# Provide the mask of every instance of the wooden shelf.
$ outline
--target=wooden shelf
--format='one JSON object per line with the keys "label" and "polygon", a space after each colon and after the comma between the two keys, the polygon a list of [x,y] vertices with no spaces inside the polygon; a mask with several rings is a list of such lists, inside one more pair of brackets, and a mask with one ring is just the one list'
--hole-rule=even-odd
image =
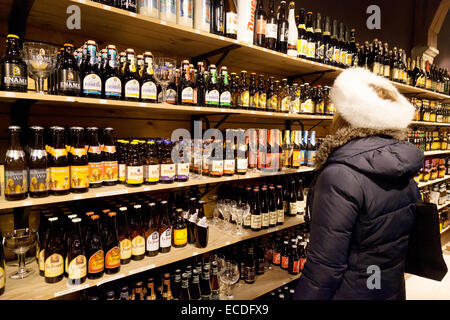
{"label": "wooden shelf", "polygon": [[446,203],[441,205],[437,205],[437,207],[438,211],[446,207],[450,204],[450,201],[446,202]]}
{"label": "wooden shelf", "polygon": [[443,178],[438,179],[426,182],[422,182],[418,183],[418,187],[421,188],[435,184],[443,182],[449,179],[450,179],[450,175],[448,175]]}
{"label": "wooden shelf", "polygon": [[427,156],[441,155],[445,154],[449,154],[450,152],[450,150],[441,150],[437,151],[430,151],[424,152],[424,155]]}
{"label": "wooden shelf", "polygon": [[440,231],[441,235],[442,234],[448,231],[449,229],[450,231],[450,226],[447,227]]}
{"label": "wooden shelf", "polygon": [[416,121],[412,121],[410,126],[436,126],[441,127],[450,126],[450,123],[446,123],[432,122]]}
{"label": "wooden shelf", "polygon": [[300,278],[301,274],[297,275],[292,275],[288,273],[288,271],[284,270],[277,266],[273,266],[272,265],[273,269],[264,273],[263,275],[257,276],[255,282],[251,285],[241,281],[235,285],[232,289],[233,296],[234,296],[233,300],[252,300],[257,298],[269,292],[287,284],[295,280]]}
{"label": "wooden shelf", "polygon": [[[91,287],[100,285],[104,283],[169,264],[214,250],[242,241],[260,236],[295,226],[304,222],[303,216],[291,217],[286,216],[284,224],[280,226],[255,232],[244,229],[243,235],[239,236],[230,231],[223,231],[212,225],[210,227],[208,246],[202,249],[189,245],[183,248],[172,248],[170,252],[166,254],[159,254],[154,257],[146,257],[140,261],[132,261],[126,265],[122,265],[118,274],[112,275],[104,275],[101,279],[91,280],[87,279],[85,283],[73,286],[68,284],[66,278],[55,284],[47,284],[39,274],[37,262],[26,266],[35,269],[35,273],[23,280],[14,280],[7,278],[5,292],[0,298],[2,300],[46,300],[55,298]],[[10,267],[6,266],[6,273],[7,276],[14,271],[18,267]]]}
{"label": "wooden shelf", "polygon": [[225,182],[251,179],[277,175],[283,175],[297,173],[303,173],[312,172],[313,168],[307,167],[303,167],[299,169],[287,169],[280,172],[273,172],[248,171],[247,175],[224,176],[215,178],[210,177],[206,177],[203,179],[197,179],[191,178],[186,182],[175,182],[171,184],[164,184],[160,183],[155,185],[145,185],[138,187],[128,187],[122,184],[109,187],[104,186],[99,188],[91,189],[86,193],[80,194],[72,193],[62,196],[51,196],[44,198],[29,198],[19,201],[7,201],[3,196],[0,200],[0,210],[31,206],[43,205],[77,200],[81,200],[119,195],[162,190],[167,190],[176,188]]}

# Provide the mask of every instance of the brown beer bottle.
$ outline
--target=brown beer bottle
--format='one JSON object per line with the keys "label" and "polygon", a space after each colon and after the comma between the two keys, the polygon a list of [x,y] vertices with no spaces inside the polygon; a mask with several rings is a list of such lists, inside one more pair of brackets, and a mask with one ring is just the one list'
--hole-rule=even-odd
{"label": "brown beer bottle", "polygon": [[104,253],[102,245],[100,233],[99,216],[97,215],[92,215],[89,222],[90,224],[90,236],[86,245],[86,248],[88,260],[88,273],[87,277],[90,279],[97,279],[103,276],[104,270]]}
{"label": "brown beer bottle", "polygon": [[184,247],[187,245],[188,239],[187,225],[183,216],[182,215],[182,210],[181,208],[176,210],[176,220],[173,226],[173,247],[178,248]]}
{"label": "brown beer bottle", "polygon": [[130,142],[130,148],[128,152],[128,157],[126,165],[126,182],[127,186],[141,186],[144,181],[144,168],[143,164],[139,150],[139,146],[137,141]]}
{"label": "brown beer bottle", "polygon": [[150,257],[157,255],[159,251],[159,234],[158,230],[159,226],[158,216],[156,213],[156,202],[151,202],[148,206],[148,218],[146,226],[145,234],[146,244],[146,255]]}
{"label": "brown beer bottle", "polygon": [[51,155],[49,159],[50,172],[51,178],[50,177],[51,190],[53,195],[65,195],[69,194],[70,182],[69,178],[70,176],[70,171],[68,155],[64,140],[64,128],[60,127],[52,127],[53,132],[54,136],[54,145],[52,149]]}
{"label": "brown beer bottle", "polygon": [[70,150],[69,156],[70,166],[70,178],[71,192],[78,193],[83,193],[88,191],[89,187],[89,173],[88,158],[83,137],[84,137],[84,129],[80,127],[73,127],[69,129],[72,131],[72,146]]}
{"label": "brown beer bottle", "polygon": [[131,259],[134,260],[142,260],[145,255],[145,245],[144,234],[142,226],[142,214],[141,216],[142,211],[141,204],[135,204],[133,207],[132,213],[129,218],[129,222],[131,237],[132,252]]}
{"label": "brown beer bottle", "polygon": [[117,228],[116,217],[116,212],[109,212],[107,219],[107,233],[106,240],[104,245],[105,257],[105,273],[109,274],[113,274],[119,272],[120,268],[120,242]]}
{"label": "brown beer bottle", "polygon": [[168,202],[164,200],[165,201],[161,201],[160,206],[160,210],[159,210],[162,214],[162,218],[160,222],[159,229],[158,229],[160,241],[160,246],[159,251],[162,253],[166,253],[170,252],[171,248],[171,225],[169,217],[168,206]]}
{"label": "brown beer bottle", "polygon": [[99,141],[98,134],[98,128],[94,127],[89,127],[91,128],[87,128],[87,134],[89,147],[88,151],[89,171],[89,186],[92,188],[96,188],[101,186],[103,181],[103,166],[101,148]]}
{"label": "brown beer bottle", "polygon": [[108,127],[103,130],[103,139],[104,145],[102,151],[103,173],[103,184],[107,186],[112,186],[117,184],[118,180],[118,160],[114,141],[113,132],[113,128]]}
{"label": "brown beer bottle", "polygon": [[[0,243],[0,296],[4,293],[5,289],[6,276],[5,275],[5,258],[3,246],[1,242]],[[1,233],[0,234],[0,239],[3,239]]]}
{"label": "brown beer bottle", "polygon": [[83,239],[81,233],[81,218],[76,218],[71,220],[72,228],[71,226],[72,231],[71,238],[67,251],[68,269],[68,284],[74,285],[81,284],[85,282],[87,273],[87,263]]}
{"label": "brown beer bottle", "polygon": [[47,159],[47,153],[44,147],[43,136],[44,128],[42,127],[34,126],[30,128],[31,132],[31,137],[30,154],[28,159],[29,169],[29,188],[30,196],[34,198],[40,198],[47,197],[49,193],[49,182],[50,176]]}
{"label": "brown beer bottle", "polygon": [[50,283],[54,283],[58,282],[63,279],[64,273],[64,261],[63,257],[64,253],[64,249],[63,240],[61,236],[59,222],[58,224],[58,219],[59,218],[56,217],[48,219],[48,226],[49,230],[48,239],[45,250],[44,254],[45,268],[45,282]]}
{"label": "brown beer bottle", "polygon": [[118,226],[120,245],[120,254],[121,264],[128,264],[131,259],[131,253],[132,247],[129,228],[128,219],[128,210],[125,206],[119,208],[119,219],[118,217],[119,222]]}
{"label": "brown beer bottle", "polygon": [[19,135],[20,131],[20,127],[16,126],[9,126],[10,141],[10,145],[6,153],[5,164],[5,196],[6,200],[22,200],[27,198],[27,165],[25,157],[25,153],[20,144],[20,139]]}

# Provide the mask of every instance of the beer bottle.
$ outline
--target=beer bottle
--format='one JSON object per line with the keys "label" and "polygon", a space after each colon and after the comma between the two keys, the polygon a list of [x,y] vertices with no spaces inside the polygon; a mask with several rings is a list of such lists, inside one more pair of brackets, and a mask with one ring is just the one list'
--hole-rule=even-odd
{"label": "beer bottle", "polygon": [[296,216],[297,214],[297,194],[296,190],[297,190],[295,181],[296,180],[292,179],[289,188],[288,198],[289,212],[289,216]]}
{"label": "beer bottle", "polygon": [[143,163],[141,159],[140,153],[138,149],[138,141],[134,141],[130,143],[130,149],[128,153],[126,171],[126,182],[127,186],[138,186],[142,185],[143,181]]}
{"label": "beer bottle", "polygon": [[230,84],[231,104],[231,108],[236,108],[238,107],[239,93],[239,85],[237,81],[237,78],[236,73],[232,72],[230,75]]}
{"label": "beer bottle", "polygon": [[207,106],[219,106],[220,96],[219,89],[219,85],[217,79],[217,70],[215,65],[210,65],[209,70],[210,77],[207,91],[205,101]]}
{"label": "beer bottle", "polygon": [[295,14],[295,2],[291,1],[289,4],[288,19],[288,34],[287,53],[288,55],[293,57],[297,57],[297,53],[298,31],[298,24],[296,23]]}
{"label": "beer bottle", "polygon": [[120,2],[120,6],[118,3],[117,7],[121,8],[121,9],[136,13],[137,13],[137,0],[121,0]]}
{"label": "beer bottle", "polygon": [[288,270],[289,266],[289,243],[288,241],[284,241],[282,246],[281,253],[281,261],[280,265],[281,269],[286,270]]}
{"label": "beer bottle", "polygon": [[120,244],[120,255],[121,265],[130,263],[132,252],[132,246],[129,226],[128,219],[128,208],[124,206],[119,208],[119,215],[118,219],[119,221],[118,225],[118,229]]}
{"label": "beer bottle", "polygon": [[[5,271],[5,256],[2,242],[0,242],[0,296],[4,293],[5,289],[6,276]],[[3,239],[1,232],[0,234],[0,239]]]}
{"label": "beer bottle", "polygon": [[[234,175],[235,171],[236,164],[235,155],[235,144],[229,139],[227,139],[224,146],[225,150],[225,157],[224,161],[223,166],[224,167],[223,172],[225,176],[230,176]],[[227,131],[228,133],[228,128]]]}
{"label": "beer bottle", "polygon": [[272,75],[269,79],[268,89],[267,94],[267,109],[270,111],[274,112],[278,111],[277,108],[278,103],[278,99],[277,90],[275,86],[275,81],[273,76]]}
{"label": "beer bottle", "polygon": [[212,3],[212,11],[211,32],[218,35],[222,36],[224,33],[224,0],[214,0],[210,3]]}
{"label": "beer bottle", "polygon": [[212,292],[210,280],[210,269],[208,265],[204,265],[202,275],[200,283],[201,295],[201,300],[212,300]]}
{"label": "beer bottle", "polygon": [[331,21],[329,16],[326,16],[325,19],[324,30],[323,34],[324,58],[323,63],[331,65],[333,64],[333,53],[334,49],[333,45],[334,37],[334,33],[332,36],[331,29]]}
{"label": "beer bottle", "polygon": [[256,45],[261,47],[265,47],[265,43],[266,33],[267,20],[266,13],[264,9],[264,5],[262,0],[258,0],[257,5],[257,9],[255,13],[255,21],[256,19],[254,34],[254,39],[253,43]]}
{"label": "beer bottle", "polygon": [[236,174],[241,175],[245,175],[247,171],[248,167],[248,156],[249,158],[248,152],[249,154],[248,147],[248,137],[244,137],[244,133],[242,129],[239,129],[238,132],[243,138],[243,141],[236,140]]}
{"label": "beer bottle", "polygon": [[141,80],[141,94],[140,94],[142,101],[147,102],[153,103],[157,103],[157,88],[156,83],[154,78],[153,63],[153,56],[151,52],[144,52],[144,69],[143,74]]}
{"label": "beer bottle", "polygon": [[70,171],[68,155],[67,150],[65,146],[64,139],[64,128],[60,127],[53,127],[51,128],[53,135],[53,146],[49,160],[50,174],[50,183],[52,194],[57,195],[65,195],[69,193],[70,185]]}
{"label": "beer bottle", "polygon": [[250,98],[249,87],[247,81],[247,71],[243,70],[242,72],[241,70],[241,80],[240,93],[240,97],[239,99],[240,103],[239,107],[243,109],[248,109],[250,105]]}
{"label": "beer bottle", "polygon": [[323,36],[322,31],[322,18],[320,13],[317,13],[316,16],[314,33],[315,45],[315,58],[314,56],[315,61],[319,62],[320,63],[324,63],[325,53],[325,48]]}
{"label": "beer bottle", "polygon": [[81,70],[82,78],[81,85],[82,91],[82,95],[86,97],[100,98],[102,93],[102,83],[97,66],[97,45],[94,40],[87,41],[86,54],[83,64],[83,69]]}
{"label": "beer bottle", "polygon": [[274,7],[274,0],[269,0],[269,4],[267,16],[266,32],[265,37],[265,47],[272,50],[276,50],[277,48],[278,30],[278,23]]}
{"label": "beer bottle", "polygon": [[224,167],[223,158],[216,150],[220,150],[222,146],[221,147],[222,141],[220,140],[216,140],[212,142],[213,146],[210,159],[209,162],[210,167],[209,170],[209,175],[212,177],[220,177],[223,175],[224,171]]}
{"label": "beer bottle", "polygon": [[124,184],[126,183],[127,175],[127,165],[129,149],[130,148],[129,141],[125,140],[121,140],[123,141],[117,141],[121,143],[119,144],[120,148],[120,153],[118,149],[119,156],[118,154],[118,172],[119,176],[118,177],[119,183]]}
{"label": "beer bottle", "polygon": [[72,285],[76,285],[84,283],[86,279],[87,271],[87,264],[84,243],[81,233],[81,218],[75,218],[70,221],[72,226],[71,239],[69,245],[67,249],[68,273],[68,283]]}
{"label": "beer bottle", "polygon": [[307,150],[308,154],[307,155],[307,166],[312,167],[314,166],[315,159],[316,153],[316,136],[315,138],[316,133],[315,131],[311,131],[311,136],[308,143]]}
{"label": "beer bottle", "polygon": [[231,97],[229,81],[228,76],[227,67],[223,66],[220,70],[220,103],[220,107],[225,107],[227,108],[231,106]]}
{"label": "beer bottle", "polygon": [[303,182],[301,179],[297,179],[296,187],[297,199],[297,214],[299,215],[304,213],[305,209],[304,193],[303,186]]}
{"label": "beer bottle", "polygon": [[173,247],[178,248],[184,247],[187,245],[188,237],[187,225],[182,215],[182,210],[180,207],[177,211],[176,220],[173,226]]}
{"label": "beer bottle", "polygon": [[48,239],[45,249],[44,253],[45,269],[45,281],[48,283],[53,283],[58,282],[63,279],[64,273],[64,261],[63,257],[64,253],[64,246],[60,231],[60,227],[59,222],[57,217],[48,219],[48,226],[49,230]]}
{"label": "beer bottle", "polygon": [[288,93],[289,93],[289,87],[287,83],[287,79],[284,79],[283,78],[281,87],[282,89],[278,97],[279,103],[279,111],[281,112],[288,113],[290,110],[290,97]]}
{"label": "beer bottle", "polygon": [[159,234],[158,230],[159,226],[158,216],[156,213],[156,202],[151,202],[148,206],[148,219],[144,225],[145,229],[144,235],[146,243],[146,255],[150,257],[158,255],[159,250]]}
{"label": "beer bottle", "polygon": [[122,82],[120,77],[119,69],[117,65],[117,48],[113,45],[108,45],[107,50],[107,58],[104,64],[104,70],[102,74],[103,80],[103,97],[107,99],[120,99],[122,94]]}
{"label": "beer bottle", "polygon": [[29,192],[31,197],[36,198],[48,197],[49,187],[49,182],[50,176],[47,159],[47,153],[44,147],[43,137],[44,127],[34,126],[30,128],[31,134],[30,151],[28,159],[29,173]]}
{"label": "beer bottle", "polygon": [[188,160],[184,158],[185,154],[184,153],[186,149],[191,146],[187,146],[187,143],[180,138],[180,140],[176,142],[176,146],[178,150],[178,155],[180,159],[178,159],[176,165],[175,163],[176,168],[176,172],[175,179],[178,182],[185,182],[189,180],[190,159]]}
{"label": "beer bottle", "polygon": [[259,189],[260,188],[256,187],[253,189],[253,193],[250,211],[251,217],[251,230],[254,231],[260,231],[261,229],[261,211],[260,204]]}
{"label": "beer bottle", "polygon": [[121,256],[120,247],[120,243],[116,220],[116,212],[109,212],[107,220],[107,233],[106,240],[104,245],[105,257],[105,274],[113,274],[119,272],[120,268]]}
{"label": "beer bottle", "polygon": [[291,142],[293,146],[292,158],[291,159],[290,163],[290,167],[294,169],[299,169],[300,167],[300,152],[299,133],[301,136],[301,132],[297,131],[292,131],[291,138]]}
{"label": "beer bottle", "polygon": [[282,185],[277,185],[276,188],[276,199],[277,219],[277,225],[282,225],[284,222],[284,216],[285,212],[284,207],[284,201]]}
{"label": "beer bottle", "polygon": [[300,272],[300,259],[298,255],[297,246],[298,245],[292,245],[291,248],[290,256],[289,257],[288,272],[293,275],[298,275]]}
{"label": "beer bottle", "polygon": [[144,168],[144,179],[146,184],[155,184],[159,182],[160,178],[160,167],[158,154],[157,147],[155,141],[151,140],[147,142],[146,155],[147,162]]}
{"label": "beer bottle", "polygon": [[286,1],[282,1],[281,0],[280,5],[278,12],[279,16],[277,23],[278,24],[277,31],[277,51],[281,52],[282,53],[287,53],[288,34],[289,28],[289,24],[287,19],[286,18]]}
{"label": "beer bottle", "polygon": [[267,187],[265,184],[261,189],[261,218],[262,222],[261,223],[262,229],[267,229],[269,228],[270,220],[269,206],[268,199],[268,192]]}
{"label": "beer bottle", "polygon": [[190,300],[201,300],[201,294],[199,282],[199,274],[197,270],[195,269],[193,270],[192,271],[192,279],[189,285],[189,288]]}
{"label": "beer bottle", "polygon": [[183,273],[182,275],[181,284],[181,290],[179,295],[178,300],[182,300],[185,301],[192,300],[190,299],[189,288],[189,282],[187,273]]}
{"label": "beer bottle", "polygon": [[61,56],[60,65],[57,71],[57,77],[56,75],[57,82],[57,86],[56,90],[58,95],[77,96],[80,94],[81,85],[80,80],[80,73],[74,53],[74,45],[67,43],[64,46],[64,50]]}
{"label": "beer bottle", "polygon": [[[339,36],[340,56],[340,65],[345,68],[346,66],[346,59],[348,51],[346,44],[346,39],[347,27],[342,23],[344,22],[340,22],[339,27]],[[379,66],[378,47],[377,43],[375,43],[376,49],[376,54],[377,60],[376,58],[378,69],[376,74],[379,74],[379,70],[380,70]]]}
{"label": "beer bottle", "polygon": [[198,216],[196,208],[196,204],[197,198],[193,197],[189,199],[188,211],[187,211],[185,216],[185,220],[188,226],[188,243],[193,244],[196,242],[195,234],[195,230],[196,224],[198,220]]}
{"label": "beer bottle", "polygon": [[259,106],[259,92],[256,81],[256,73],[252,72],[250,75],[249,92],[249,109],[253,110],[257,110]]}
{"label": "beer bottle", "polygon": [[194,89],[194,95],[196,98],[196,105],[201,106],[205,106],[206,104],[206,97],[205,97],[207,89],[205,80],[205,76],[204,71],[203,62],[198,62],[197,65],[197,74],[196,85]]}
{"label": "beer bottle", "polygon": [[163,200],[165,201],[161,201],[159,210],[157,211],[162,212],[162,218],[161,218],[158,230],[160,242],[160,245],[159,252],[163,253],[167,253],[170,252],[171,246],[171,225],[169,217],[169,213],[168,211],[169,209],[167,201]]}
{"label": "beer bottle", "polygon": [[131,209],[130,207],[132,213],[129,217],[129,224],[131,240],[132,249],[131,250],[131,260],[142,260],[145,255],[145,244],[143,227],[142,220],[142,204],[135,204]]}
{"label": "beer bottle", "polygon": [[28,175],[27,172],[27,163],[25,157],[25,153],[20,143],[20,139],[19,135],[21,130],[19,126],[9,126],[8,129],[10,137],[10,144],[5,157],[5,196],[6,200],[22,200],[27,198],[28,183],[27,180]]}
{"label": "beer bottle", "polygon": [[299,11],[299,22],[297,26],[298,30],[297,54],[298,57],[303,59],[307,58],[308,54],[308,41],[307,37],[306,24],[305,10],[306,9],[302,8]]}
{"label": "beer bottle", "polygon": [[86,245],[86,249],[88,261],[88,273],[87,275],[88,279],[97,279],[103,276],[104,270],[105,258],[102,244],[101,240],[99,219],[99,215],[92,215],[89,222],[90,232],[90,236]]}
{"label": "beer bottle", "polygon": [[113,128],[108,127],[103,130],[103,141],[104,145],[101,153],[102,157],[103,173],[103,184],[107,186],[112,186],[117,184],[118,178],[118,161],[116,149],[114,141],[113,132]]}
{"label": "beer bottle", "polygon": [[178,88],[179,92],[178,95],[179,99],[178,103],[182,105],[192,105],[193,103],[193,84],[190,77],[189,61],[187,60],[183,60],[181,64],[181,75],[180,84]]}
{"label": "beer bottle", "polygon": [[99,131],[97,127],[90,127],[86,129],[87,131],[88,143],[89,147],[88,149],[89,173],[89,186],[92,188],[96,188],[101,186],[103,181],[103,166],[101,149],[99,141]]}
{"label": "beer bottle", "polygon": [[255,281],[256,270],[256,266],[254,254],[254,248],[252,243],[247,244],[247,249],[245,261],[245,277],[244,279],[245,283],[250,284],[254,283]]}
{"label": "beer bottle", "polygon": [[275,187],[272,185],[269,186],[268,196],[268,200],[269,218],[269,227],[276,227],[278,218],[277,213],[276,204]]}
{"label": "beer bottle", "polygon": [[225,21],[225,36],[229,38],[236,39],[237,37],[238,23],[238,19],[237,10],[233,0],[226,0],[225,3],[225,15],[224,13]]}
{"label": "beer bottle", "polygon": [[313,18],[313,14],[312,12],[308,12],[306,16],[306,29],[307,35],[306,33],[308,45],[307,54],[306,58],[310,60],[314,60],[315,59],[316,49],[316,43],[314,33]]}
{"label": "beer bottle", "polygon": [[154,279],[155,278],[151,277],[147,280],[147,288],[146,293],[145,300],[156,300],[156,296],[154,288]]}
{"label": "beer bottle", "polygon": [[38,259],[39,275],[43,277],[45,276],[45,248],[47,243],[48,237],[48,219],[52,217],[53,215],[48,211],[50,210],[42,210],[40,216],[40,221],[38,229]]}
{"label": "beer bottle", "polygon": [[71,127],[70,129],[73,134],[73,141],[70,153],[69,152],[70,174],[70,179],[71,191],[75,193],[83,193],[88,191],[89,185],[89,165],[88,156],[85,147],[84,138],[84,129],[80,127]]}
{"label": "beer bottle", "polygon": [[122,82],[123,83],[122,90],[122,99],[130,101],[138,101],[140,97],[140,88],[139,75],[137,71],[136,60],[135,53],[133,49],[126,49],[126,63],[124,68],[124,72]]}
{"label": "beer bottle", "polygon": [[163,183],[174,183],[175,179],[176,171],[176,166],[173,162],[171,155],[171,152],[174,145],[171,141],[165,140],[162,142],[161,163],[161,172],[160,181]]}
{"label": "beer bottle", "polygon": [[1,77],[0,82],[0,90],[9,91],[23,92],[27,92],[28,82],[27,65],[23,59],[21,54],[20,45],[20,41],[18,36],[13,34],[8,34],[6,42],[7,43],[5,55],[1,58],[0,63],[0,73]]}

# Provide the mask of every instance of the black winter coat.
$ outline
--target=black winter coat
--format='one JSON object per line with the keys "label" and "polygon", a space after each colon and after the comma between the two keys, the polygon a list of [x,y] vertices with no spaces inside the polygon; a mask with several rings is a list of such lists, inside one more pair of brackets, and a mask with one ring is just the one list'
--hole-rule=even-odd
{"label": "black winter coat", "polygon": [[[421,198],[416,182],[412,179],[423,165],[423,153],[410,143],[404,142],[385,136],[370,136],[353,140],[332,152],[311,191],[309,202],[311,209],[310,244],[307,261],[295,292],[295,299],[355,299],[359,300],[374,299],[405,299],[404,267],[407,251],[409,234],[413,226],[416,202]],[[376,282],[372,276],[378,266],[380,273],[380,289],[371,289]]]}

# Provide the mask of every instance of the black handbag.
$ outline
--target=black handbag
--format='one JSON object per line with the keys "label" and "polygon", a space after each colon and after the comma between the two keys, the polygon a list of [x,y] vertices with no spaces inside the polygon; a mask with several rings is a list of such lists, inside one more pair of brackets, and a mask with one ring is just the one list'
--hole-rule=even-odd
{"label": "black handbag", "polygon": [[434,204],[419,202],[416,206],[415,220],[412,232],[409,237],[408,252],[405,267],[405,272],[425,278],[440,281],[444,278],[448,270],[443,257],[440,232],[437,206]]}

